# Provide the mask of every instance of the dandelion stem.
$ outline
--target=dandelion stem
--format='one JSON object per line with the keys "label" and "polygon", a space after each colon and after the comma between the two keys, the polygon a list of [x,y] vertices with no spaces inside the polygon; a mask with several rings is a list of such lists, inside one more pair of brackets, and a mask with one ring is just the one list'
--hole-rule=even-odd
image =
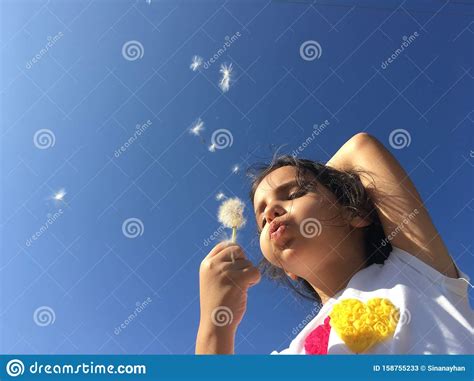
{"label": "dandelion stem", "polygon": [[232,235],[231,242],[234,243],[236,242],[236,235],[237,229],[238,228],[234,227],[232,229]]}

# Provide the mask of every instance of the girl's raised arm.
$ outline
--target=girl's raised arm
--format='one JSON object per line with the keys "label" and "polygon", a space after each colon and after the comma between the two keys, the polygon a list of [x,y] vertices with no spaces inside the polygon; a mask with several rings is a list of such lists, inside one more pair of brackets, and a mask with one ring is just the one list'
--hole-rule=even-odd
{"label": "girl's raised arm", "polygon": [[368,175],[361,175],[362,182],[368,191],[375,205],[387,237],[393,245],[412,254],[446,276],[457,278],[458,275],[448,250],[433,223],[415,186],[407,174],[392,154],[374,137],[366,133],[358,133],[346,142],[327,163],[327,165],[340,170],[361,170],[368,173]]}

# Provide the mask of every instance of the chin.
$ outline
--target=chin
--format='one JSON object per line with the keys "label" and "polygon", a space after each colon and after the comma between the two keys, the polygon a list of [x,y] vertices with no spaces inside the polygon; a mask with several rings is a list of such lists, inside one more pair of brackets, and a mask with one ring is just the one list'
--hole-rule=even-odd
{"label": "chin", "polygon": [[284,264],[288,264],[298,259],[296,257],[298,254],[299,250],[298,246],[295,241],[279,246],[274,246],[274,255]]}

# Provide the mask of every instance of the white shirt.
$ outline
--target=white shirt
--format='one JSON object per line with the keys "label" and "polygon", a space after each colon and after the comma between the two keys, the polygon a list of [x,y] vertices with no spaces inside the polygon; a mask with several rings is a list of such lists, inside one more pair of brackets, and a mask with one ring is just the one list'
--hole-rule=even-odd
{"label": "white shirt", "polygon": [[[280,352],[274,351],[270,354],[305,354],[304,340],[317,326],[322,325],[335,303],[348,298],[354,298],[364,302],[375,297],[388,299],[400,310],[400,318],[392,336],[363,352],[369,354],[473,354],[473,330],[474,315],[468,300],[468,286],[470,278],[457,267],[460,277],[456,279],[447,277],[407,252],[394,246],[389,258],[382,264],[374,264],[356,273],[351,279],[346,288],[327,301],[318,313],[291,342],[289,347]],[[331,328],[328,345],[328,354],[354,354],[338,335],[334,328]]]}

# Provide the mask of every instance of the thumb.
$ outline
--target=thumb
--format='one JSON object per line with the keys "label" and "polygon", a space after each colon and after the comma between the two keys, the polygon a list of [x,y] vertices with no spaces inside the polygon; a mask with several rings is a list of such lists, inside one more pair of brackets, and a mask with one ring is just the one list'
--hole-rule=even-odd
{"label": "thumb", "polygon": [[250,269],[249,268],[248,281],[248,286],[249,288],[257,284],[261,281],[261,274],[258,268],[254,267]]}

